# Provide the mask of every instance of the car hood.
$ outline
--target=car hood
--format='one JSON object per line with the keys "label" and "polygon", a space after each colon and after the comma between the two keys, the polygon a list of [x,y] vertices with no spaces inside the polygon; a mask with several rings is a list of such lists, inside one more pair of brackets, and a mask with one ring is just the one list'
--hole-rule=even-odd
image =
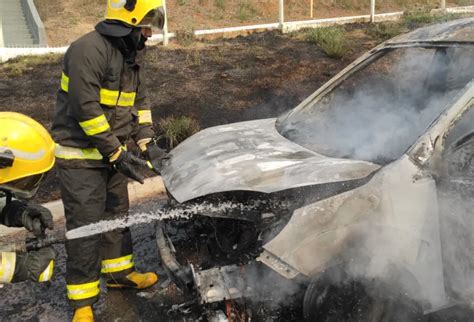
{"label": "car hood", "polygon": [[206,195],[220,192],[245,190],[269,193],[303,186],[344,181],[364,178],[381,166],[368,162],[344,159],[330,158],[311,151],[288,140],[279,134],[275,127],[276,118],[243,122],[209,128],[199,132],[186,140],[169,153],[169,159],[165,161],[162,171],[162,176],[167,189],[177,201],[182,202]]}

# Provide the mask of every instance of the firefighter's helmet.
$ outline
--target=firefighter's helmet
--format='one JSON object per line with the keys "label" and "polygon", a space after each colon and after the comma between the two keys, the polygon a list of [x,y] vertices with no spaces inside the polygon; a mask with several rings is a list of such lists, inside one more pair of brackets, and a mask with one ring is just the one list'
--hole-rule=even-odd
{"label": "firefighter's helmet", "polygon": [[6,190],[20,197],[28,198],[34,195],[44,174],[53,167],[55,160],[54,152],[55,148],[55,144],[48,132],[42,125],[29,117],[22,114],[11,112],[0,112],[0,190]]}
{"label": "firefighter's helmet", "polygon": [[164,13],[162,5],[162,0],[108,0],[105,18],[108,20],[117,20],[132,26],[138,27],[157,28],[162,29],[164,22]]}

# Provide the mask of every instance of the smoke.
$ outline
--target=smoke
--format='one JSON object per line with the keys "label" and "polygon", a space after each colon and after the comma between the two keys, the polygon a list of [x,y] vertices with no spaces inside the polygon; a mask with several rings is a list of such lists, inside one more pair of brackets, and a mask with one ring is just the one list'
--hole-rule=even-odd
{"label": "smoke", "polygon": [[358,71],[313,105],[290,115],[280,121],[280,130],[284,136],[312,150],[329,156],[371,161],[392,161],[400,157],[439,115],[447,105],[474,76],[473,50],[466,48],[401,48],[388,51],[366,67]]}

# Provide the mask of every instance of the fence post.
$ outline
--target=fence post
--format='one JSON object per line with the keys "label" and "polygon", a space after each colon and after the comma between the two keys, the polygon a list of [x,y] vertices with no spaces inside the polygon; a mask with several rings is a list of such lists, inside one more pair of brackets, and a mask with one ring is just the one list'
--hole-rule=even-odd
{"label": "fence post", "polygon": [[375,21],[375,0],[371,0],[370,11],[371,9],[370,15],[370,19],[371,23],[374,23]]}
{"label": "fence post", "polygon": [[313,17],[313,12],[314,0],[311,0],[310,3],[310,18],[313,19],[314,15]]}
{"label": "fence post", "polygon": [[164,17],[163,34],[163,45],[166,46],[167,46],[169,42],[168,33],[168,18],[166,6],[166,0],[163,0],[162,4],[163,6],[164,13]]}
{"label": "fence post", "polygon": [[279,0],[279,27],[283,33],[284,25],[284,0]]}
{"label": "fence post", "polygon": [[442,10],[446,10],[446,0],[441,0],[441,8]]}

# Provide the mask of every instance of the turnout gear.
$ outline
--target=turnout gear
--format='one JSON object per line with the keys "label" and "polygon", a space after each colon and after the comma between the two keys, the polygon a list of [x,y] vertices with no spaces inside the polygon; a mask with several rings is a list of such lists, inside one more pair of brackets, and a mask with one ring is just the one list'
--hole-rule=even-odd
{"label": "turnout gear", "polygon": [[137,169],[140,166],[147,167],[146,161],[136,156],[122,148],[121,148],[110,157],[110,161],[114,169],[119,172],[130,178],[143,184],[144,182],[144,178]]}
{"label": "turnout gear", "polygon": [[28,280],[43,282],[50,281],[53,275],[54,265],[54,261],[56,257],[56,253],[52,247],[46,247],[35,251],[31,251],[25,254],[17,254],[15,273],[13,282],[18,282]]}
{"label": "turnout gear", "polygon": [[152,272],[146,273],[142,273],[132,272],[124,277],[110,280],[105,283],[108,288],[125,288],[144,289],[148,288],[154,285],[158,280],[158,275]]}
{"label": "turnout gear", "polygon": [[33,232],[37,237],[44,235],[45,228],[53,229],[53,220],[51,212],[46,208],[42,206],[19,200],[13,200],[15,201],[8,202],[1,212],[0,217],[1,222],[10,227],[24,227],[29,231]]}
{"label": "turnout gear", "polygon": [[[137,142],[154,136],[153,125],[150,107],[146,99],[145,89],[140,78],[140,67],[136,62],[138,50],[144,47],[147,33],[142,34],[140,23],[145,16],[156,14],[155,10],[161,6],[161,1],[153,0],[108,0],[106,20],[97,24],[96,30],[74,41],[65,54],[62,74],[52,129],[53,137],[57,143],[56,152],[61,193],[65,209],[67,231],[86,225],[127,215],[129,207],[127,177],[143,182],[143,178],[137,171],[137,166],[146,165],[146,161],[132,155],[124,147],[130,138]],[[100,274],[109,280],[121,280],[135,271],[130,229],[119,229],[114,231],[88,237],[66,241],[67,261],[66,268],[67,295],[72,306],[77,309],[74,318],[93,319],[91,305],[97,301],[100,293]]]}
{"label": "turnout gear", "polygon": [[162,29],[164,24],[164,14],[162,0],[108,0],[107,8],[105,18],[108,20],[116,20],[135,27],[145,27],[149,28],[154,27]]}
{"label": "turnout gear", "polygon": [[56,254],[52,247],[48,247],[35,251],[31,251],[24,254],[18,254],[11,252],[1,252],[0,277],[0,284],[30,280],[40,282],[45,282],[50,281],[53,275],[54,265]]}
{"label": "turnout gear", "polygon": [[119,48],[121,40],[103,36],[96,31],[92,31],[72,44],[65,55],[64,66],[52,129],[52,133],[57,144],[56,155],[60,163],[74,164],[75,167],[108,167],[108,157],[115,152],[131,137],[136,141],[146,138],[153,137],[151,111],[146,99],[145,91],[139,79],[140,67],[135,62],[127,63]]}
{"label": "turnout gear", "polygon": [[93,322],[94,320],[94,318],[92,308],[91,306],[84,306],[86,307],[82,307],[75,310],[72,322]]}
{"label": "turnout gear", "polygon": [[28,198],[33,196],[37,189],[43,174],[52,168],[55,162],[54,153],[54,142],[44,127],[32,119],[22,114],[10,112],[0,112],[0,190],[6,190],[11,192],[20,197]]}
{"label": "turnout gear", "polygon": [[[32,119],[22,114],[9,112],[0,112],[0,197],[4,197],[0,202],[0,223],[12,227],[24,227],[38,236],[43,235],[46,228],[53,229],[52,215],[46,208],[24,201],[12,200],[12,195],[24,198],[31,198],[36,192],[44,173],[51,169],[55,162],[54,151],[54,142],[44,127]],[[42,282],[49,281],[53,274],[55,252],[50,246],[36,251],[31,251],[25,254],[18,254],[11,252],[2,252],[0,266],[0,284],[30,280]]]}
{"label": "turnout gear", "polygon": [[[99,281],[101,272],[108,279],[121,279],[134,271],[133,251],[130,230],[127,228],[84,238],[66,241],[67,259],[67,266],[66,277],[68,297],[73,307],[77,308],[93,304],[97,301],[100,292]],[[127,215],[129,204],[127,182],[127,177],[120,173],[104,168],[72,168],[60,166],[58,170],[61,192],[65,208],[67,231],[102,220],[108,220]]]}

